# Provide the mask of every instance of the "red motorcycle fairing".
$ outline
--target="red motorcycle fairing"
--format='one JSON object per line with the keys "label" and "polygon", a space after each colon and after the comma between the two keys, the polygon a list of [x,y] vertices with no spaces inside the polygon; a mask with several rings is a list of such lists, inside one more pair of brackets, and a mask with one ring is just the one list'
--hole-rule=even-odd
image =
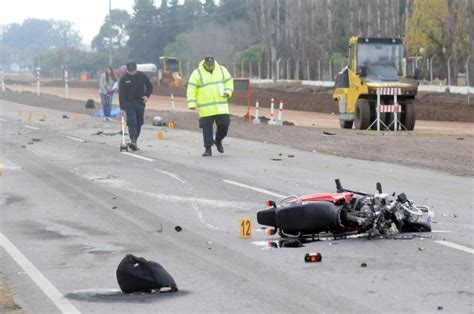
{"label": "red motorcycle fairing", "polygon": [[307,195],[300,197],[301,201],[305,202],[316,201],[326,201],[330,202],[334,204],[340,204],[349,203],[349,202],[353,196],[353,193],[346,192],[343,192],[339,193],[319,193]]}

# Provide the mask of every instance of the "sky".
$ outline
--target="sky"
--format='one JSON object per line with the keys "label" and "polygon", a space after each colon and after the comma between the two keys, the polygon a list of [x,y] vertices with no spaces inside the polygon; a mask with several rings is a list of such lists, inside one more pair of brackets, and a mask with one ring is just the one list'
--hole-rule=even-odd
{"label": "sky", "polygon": [[[74,29],[79,32],[85,44],[89,45],[93,38],[99,33],[100,27],[103,23],[109,9],[109,0],[0,0],[0,25],[15,23],[21,24],[25,19],[30,18],[61,20],[67,20],[74,23]],[[127,10],[131,15],[133,12],[133,6],[134,0],[111,0],[111,5],[112,9],[120,9]],[[162,1],[156,0],[154,5],[158,5]]]}

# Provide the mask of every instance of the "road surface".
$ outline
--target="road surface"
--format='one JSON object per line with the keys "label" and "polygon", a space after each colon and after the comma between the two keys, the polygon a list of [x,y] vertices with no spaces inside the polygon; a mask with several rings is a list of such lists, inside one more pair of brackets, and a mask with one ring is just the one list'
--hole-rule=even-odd
{"label": "road surface", "polygon": [[[202,136],[199,132],[161,129],[165,139],[157,140],[155,127],[145,126],[139,141],[142,151],[127,154],[119,152],[119,125],[88,116],[71,114],[64,120],[62,112],[45,109],[47,120],[28,122],[26,115],[19,119],[18,110],[26,112],[34,109],[23,105],[0,100],[1,162],[0,278],[10,286],[19,305],[31,313],[77,312],[90,313],[220,312],[436,312],[440,306],[447,312],[471,312],[473,308],[473,179],[384,163],[356,160],[300,151],[283,146],[230,138],[225,141],[225,154],[216,154],[211,158],[202,158]],[[340,178],[345,187],[374,192],[376,180],[382,182],[385,191],[405,192],[418,203],[431,206],[435,214],[434,232],[407,240],[353,239],[307,243],[303,248],[268,248],[280,238],[267,235],[256,222],[256,212],[263,207],[266,199],[277,199],[286,195],[335,191],[334,178]],[[115,274],[118,262],[129,253],[161,263],[175,279],[180,291],[173,293],[122,295],[118,290]],[[239,223],[241,218],[250,218],[253,224],[252,239],[239,239]],[[322,263],[306,264],[303,259],[306,252],[321,252],[323,259]],[[281,161],[270,160],[281,153]],[[181,233],[175,230],[176,225],[182,227]]]}

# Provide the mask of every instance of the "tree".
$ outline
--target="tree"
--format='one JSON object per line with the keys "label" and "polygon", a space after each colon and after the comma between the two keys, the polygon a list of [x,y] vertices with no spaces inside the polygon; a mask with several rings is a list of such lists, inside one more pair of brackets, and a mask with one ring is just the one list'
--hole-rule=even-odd
{"label": "tree", "polygon": [[21,24],[12,24],[8,25],[3,37],[3,45],[12,51],[14,61],[24,65],[32,65],[36,56],[52,48],[65,47],[81,47],[81,38],[78,33],[73,28],[73,24],[66,21],[61,21],[34,19],[27,19]]}
{"label": "tree", "polygon": [[447,51],[449,42],[449,38],[447,33],[448,27],[448,8],[446,0],[418,0],[413,2],[413,9],[406,40],[406,51],[409,56],[419,55],[422,47],[427,57],[434,57],[435,62],[442,65],[437,74],[442,78],[446,72],[446,63],[448,58]]}
{"label": "tree", "polygon": [[126,46],[129,36],[127,30],[129,22],[131,18],[127,11],[123,10],[115,9],[111,10],[111,14],[106,16],[103,24],[100,29],[99,33],[96,35],[92,41],[91,46],[94,49],[101,52],[107,52],[109,44],[109,26],[111,29],[111,34],[112,44],[113,48],[122,48]]}
{"label": "tree", "polygon": [[130,57],[141,63],[151,62],[156,64],[159,60],[159,56],[162,50],[161,44],[157,35],[157,31],[159,28],[157,8],[153,5],[153,0],[135,0],[134,13],[129,25],[129,37],[128,44],[130,51]]}

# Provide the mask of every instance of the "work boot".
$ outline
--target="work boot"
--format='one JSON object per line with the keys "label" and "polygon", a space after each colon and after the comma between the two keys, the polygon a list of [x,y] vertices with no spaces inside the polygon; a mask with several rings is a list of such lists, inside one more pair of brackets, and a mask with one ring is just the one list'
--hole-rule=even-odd
{"label": "work boot", "polygon": [[222,143],[223,142],[215,142],[216,147],[219,153],[224,153],[224,149]]}
{"label": "work boot", "polygon": [[207,157],[208,157],[212,156],[212,153],[211,146],[207,146],[205,147],[205,151],[202,155],[202,156]]}

